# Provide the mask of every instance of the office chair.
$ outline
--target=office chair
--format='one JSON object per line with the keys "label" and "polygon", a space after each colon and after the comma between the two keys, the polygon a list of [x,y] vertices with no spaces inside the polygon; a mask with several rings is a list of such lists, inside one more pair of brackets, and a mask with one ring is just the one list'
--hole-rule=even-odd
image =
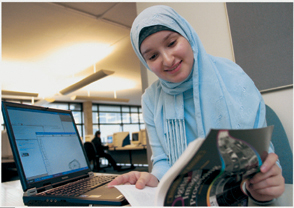
{"label": "office chair", "polygon": [[97,153],[95,146],[92,142],[85,142],[84,144],[84,148],[86,152],[88,159],[90,163],[90,166],[93,161],[93,168],[90,168],[94,171],[99,171],[107,167],[101,167],[100,164],[100,158],[101,158]]}
{"label": "office chair", "polygon": [[271,140],[273,144],[275,149],[275,153],[278,155],[280,163],[282,167],[282,174],[285,179],[285,183],[288,184],[293,184],[293,155],[286,133],[280,120],[274,111],[270,107],[266,105],[266,116],[267,124],[268,126],[273,125],[274,125],[273,133],[272,136],[272,140]]}

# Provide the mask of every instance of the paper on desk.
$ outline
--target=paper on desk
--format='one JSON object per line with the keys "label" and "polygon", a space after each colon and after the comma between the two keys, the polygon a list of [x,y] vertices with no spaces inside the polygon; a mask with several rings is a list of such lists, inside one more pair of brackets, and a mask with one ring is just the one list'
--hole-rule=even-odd
{"label": "paper on desk", "polygon": [[117,188],[125,197],[131,206],[154,206],[155,197],[156,189],[158,187],[149,187],[147,186],[143,189],[138,189],[134,186],[136,185],[116,185],[115,188]]}

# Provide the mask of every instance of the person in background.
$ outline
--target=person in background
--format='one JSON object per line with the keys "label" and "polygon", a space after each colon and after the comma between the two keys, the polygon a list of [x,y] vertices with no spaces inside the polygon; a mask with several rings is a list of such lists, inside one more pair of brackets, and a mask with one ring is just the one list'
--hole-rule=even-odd
{"label": "person in background", "polygon": [[118,167],[115,161],[112,157],[112,156],[105,152],[106,148],[107,150],[108,148],[109,147],[102,145],[101,139],[100,137],[101,133],[100,131],[96,131],[95,136],[91,142],[93,143],[96,149],[97,153],[100,157],[105,157],[112,166],[114,169],[115,170],[119,170],[121,169],[119,165]]}
{"label": "person in background", "polygon": [[[142,110],[152,152],[153,169],[151,173],[133,171],[119,176],[109,183],[109,187],[120,184],[134,184],[139,189],[149,186],[153,187],[157,186],[162,177],[170,168],[185,150],[188,144],[197,138],[204,138],[212,128],[221,129],[242,129],[266,127],[265,110],[265,104],[257,88],[245,72],[235,63],[224,58],[216,57],[207,54],[195,31],[185,19],[168,6],[154,6],[146,9],[137,16],[133,23],[131,30],[131,40],[134,51],[144,66],[157,75],[159,79],[152,84],[145,92],[142,97]],[[273,145],[271,144],[268,156],[264,161],[259,173],[247,181],[246,188],[250,196],[256,201],[261,203],[270,202],[281,195],[284,191],[285,183],[278,160],[278,156],[274,153]]]}

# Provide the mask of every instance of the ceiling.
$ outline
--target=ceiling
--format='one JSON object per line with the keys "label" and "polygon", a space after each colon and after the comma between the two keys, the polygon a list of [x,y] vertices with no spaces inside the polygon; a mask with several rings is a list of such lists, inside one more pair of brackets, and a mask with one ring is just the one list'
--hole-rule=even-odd
{"label": "ceiling", "polygon": [[[12,3],[4,2],[2,6],[2,37],[1,90],[35,93],[39,94],[34,101],[50,98],[57,101],[73,101],[69,98],[76,96],[92,96],[129,99],[129,102],[114,102],[116,103],[132,105],[140,105],[140,98],[142,94],[140,63],[133,50],[130,41],[129,34],[132,23],[136,16],[136,3],[131,2],[125,3],[93,2],[83,3],[20,2]],[[57,94],[58,92],[101,69],[115,71],[112,75],[106,77],[66,95]],[[2,98],[14,97],[10,95],[2,95]],[[29,97],[17,97],[23,99],[32,99]],[[105,101],[92,101],[103,103]]]}

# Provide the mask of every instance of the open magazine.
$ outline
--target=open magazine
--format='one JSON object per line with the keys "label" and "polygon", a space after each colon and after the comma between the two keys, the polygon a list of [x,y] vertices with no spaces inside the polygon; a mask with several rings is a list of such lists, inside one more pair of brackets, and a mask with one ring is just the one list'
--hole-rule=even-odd
{"label": "open magazine", "polygon": [[[157,188],[153,189],[157,191],[149,191],[155,195],[150,195],[148,199],[154,198],[153,205],[158,206],[242,206],[247,205],[248,199],[242,188],[244,181],[258,172],[263,160],[267,156],[273,128],[273,125],[266,128],[242,130],[211,130],[205,139],[197,139],[189,144],[185,151],[177,161],[162,178]],[[140,194],[143,197],[134,196],[135,192],[131,194],[138,201],[134,204],[143,206],[144,188]],[[119,188],[128,201],[128,194]]]}

